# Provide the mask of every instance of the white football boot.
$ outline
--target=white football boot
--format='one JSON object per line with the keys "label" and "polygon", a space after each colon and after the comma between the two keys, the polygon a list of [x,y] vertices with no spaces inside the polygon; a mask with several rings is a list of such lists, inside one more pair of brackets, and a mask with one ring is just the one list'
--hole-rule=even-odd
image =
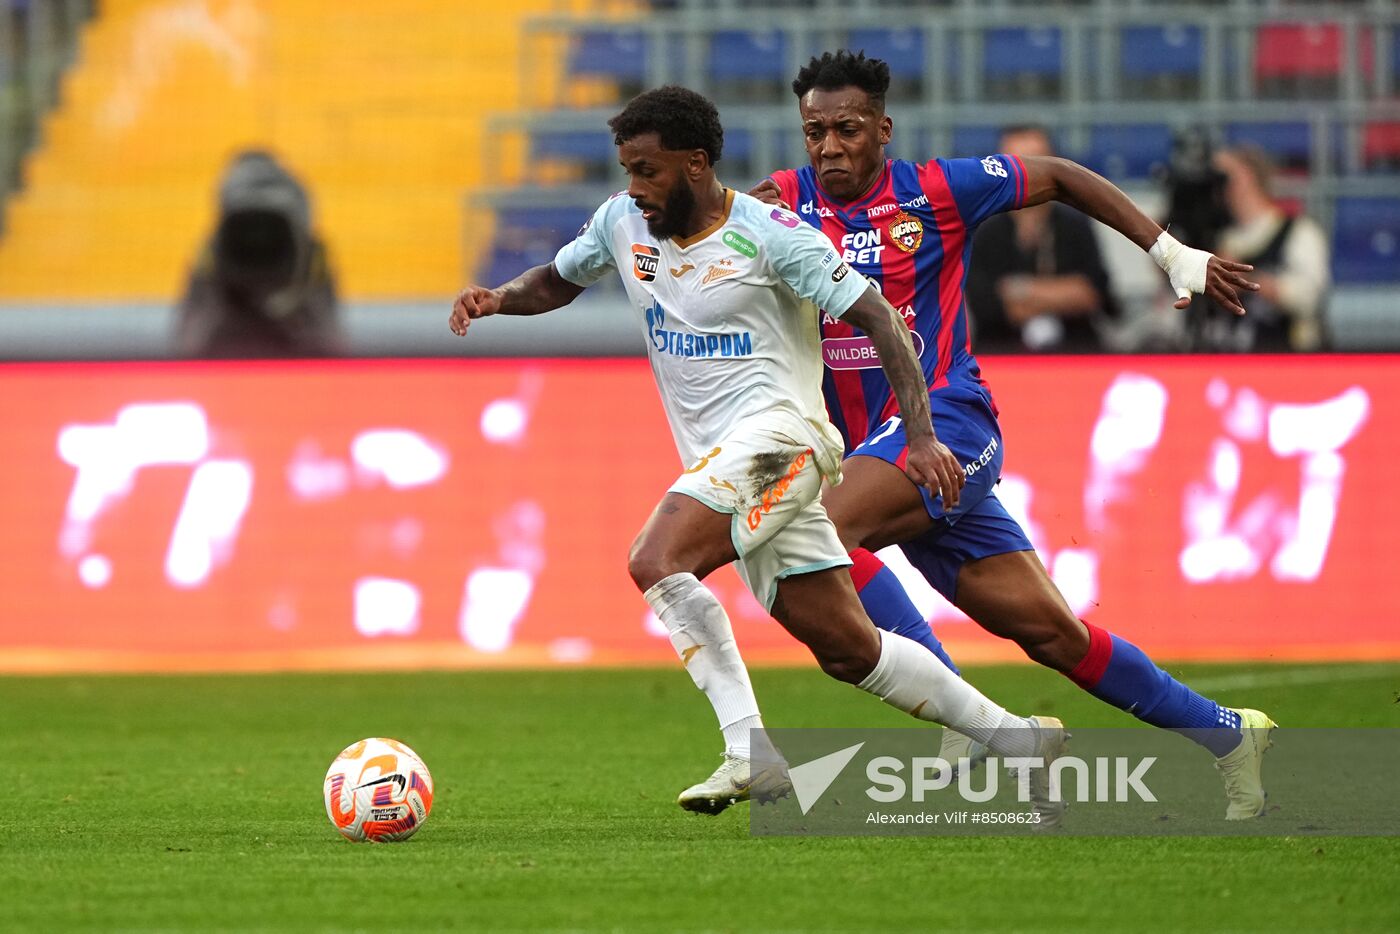
{"label": "white football boot", "polygon": [[1272,746],[1271,733],[1278,725],[1262,712],[1251,709],[1233,709],[1240,717],[1242,740],[1235,749],[1216,760],[1216,767],[1221,773],[1224,780],[1228,802],[1226,819],[1231,821],[1251,819],[1264,815],[1266,794],[1262,784],[1262,763],[1264,754]]}
{"label": "white football boot", "polygon": [[951,728],[944,727],[938,757],[949,763],[952,781],[956,781],[964,765],[971,772],[985,761],[989,751],[987,746]]}
{"label": "white football boot", "polygon": [[737,757],[726,754],[720,767],[705,781],[685,789],[678,797],[677,802],[682,808],[693,812],[714,815],[741,801],[751,800],[763,804],[788,796],[793,792],[785,764],[781,760],[754,764],[750,759]]}

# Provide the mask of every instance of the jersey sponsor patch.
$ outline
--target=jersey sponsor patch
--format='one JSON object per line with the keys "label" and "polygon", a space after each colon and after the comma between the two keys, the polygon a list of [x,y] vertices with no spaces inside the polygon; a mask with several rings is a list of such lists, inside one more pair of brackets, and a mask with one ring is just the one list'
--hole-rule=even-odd
{"label": "jersey sponsor patch", "polygon": [[746,257],[752,259],[757,257],[757,247],[750,241],[731,229],[723,234],[722,241],[737,252]]}
{"label": "jersey sponsor patch", "polygon": [[638,280],[645,282],[654,281],[659,267],[659,249],[646,244],[633,243],[631,248],[634,260],[634,274]]}
{"label": "jersey sponsor patch", "polygon": [[1007,178],[1008,174],[1006,169],[1001,162],[996,156],[988,156],[981,159],[981,164],[985,172],[990,175],[1002,178]]}
{"label": "jersey sponsor patch", "polygon": [[[828,368],[834,370],[869,369],[879,368],[881,364],[875,346],[867,336],[852,336],[851,337],[827,338],[822,341],[822,349],[823,361]],[[911,330],[910,334],[916,355],[921,356],[925,347],[923,338],[918,332]]]}
{"label": "jersey sponsor patch", "polygon": [[796,228],[801,222],[796,216],[780,208],[774,208],[770,214],[770,218],[782,225],[789,228]]}
{"label": "jersey sponsor patch", "polygon": [[838,283],[843,280],[850,271],[850,267],[847,263],[843,262],[833,270],[831,274],[831,279],[833,283]]}
{"label": "jersey sponsor patch", "polygon": [[683,358],[747,357],[753,354],[752,334],[748,331],[731,331],[711,333],[700,333],[676,330],[667,327],[667,312],[659,301],[654,301],[645,312],[646,328],[649,345],[658,353]]}
{"label": "jersey sponsor patch", "polygon": [[916,217],[905,212],[901,211],[891,219],[888,229],[890,237],[898,248],[907,253],[912,253],[918,250],[921,244],[924,231],[922,222]]}

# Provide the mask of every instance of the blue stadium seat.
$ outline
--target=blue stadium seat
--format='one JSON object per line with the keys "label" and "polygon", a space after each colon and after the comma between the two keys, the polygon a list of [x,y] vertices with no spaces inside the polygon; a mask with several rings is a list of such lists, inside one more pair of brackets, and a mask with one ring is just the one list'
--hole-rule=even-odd
{"label": "blue stadium seat", "polygon": [[1121,65],[1124,76],[1135,78],[1149,78],[1161,75],[1198,75],[1204,59],[1204,42],[1201,27],[1172,25],[1163,27],[1147,26],[1126,26],[1121,33]]}
{"label": "blue stadium seat", "polygon": [[1091,128],[1089,149],[1080,161],[1106,177],[1113,179],[1149,177],[1155,169],[1167,163],[1171,151],[1172,129],[1164,124],[1136,124],[1132,125],[1099,125]]}
{"label": "blue stadium seat", "polygon": [[925,44],[922,29],[855,29],[848,34],[848,48],[857,51],[864,51],[867,56],[884,60],[890,67],[892,78],[920,79],[923,73]]}
{"label": "blue stadium seat", "polygon": [[497,210],[496,231],[490,255],[486,262],[486,282],[503,283],[526,269],[551,261],[560,246],[572,239],[590,214],[590,208],[583,206],[558,207],[502,207]]}
{"label": "blue stadium seat", "polygon": [[961,157],[982,156],[996,152],[1002,128],[998,126],[960,126],[955,128],[952,137],[950,157]]}
{"label": "blue stadium seat", "polygon": [[534,130],[530,135],[532,159],[561,158],[593,163],[613,161],[617,156],[611,133],[605,130],[568,131]]}
{"label": "blue stadium seat", "polygon": [[[948,155],[952,157],[979,157],[1000,152],[1000,138],[1004,128],[1000,125],[994,126],[961,126],[954,129],[952,139],[952,145]],[[1052,147],[1057,146],[1053,132],[1051,134]]]}
{"label": "blue stadium seat", "polygon": [[1230,145],[1252,144],[1265,151],[1280,165],[1291,167],[1307,167],[1310,161],[1310,125],[1305,122],[1261,122],[1257,123],[1235,123],[1226,127],[1225,138]]}
{"label": "blue stadium seat", "polygon": [[722,160],[733,162],[747,161],[753,153],[754,143],[752,133],[746,129],[739,128],[725,129],[722,156]]}
{"label": "blue stadium seat", "polygon": [[576,34],[571,45],[568,61],[568,73],[577,76],[609,77],[624,80],[641,81],[645,79],[647,72],[649,45],[647,34],[636,30],[588,30]]}
{"label": "blue stadium seat", "polygon": [[1400,198],[1380,198],[1343,197],[1336,200],[1333,245],[1333,273],[1336,283],[1400,283]]}
{"label": "blue stadium seat", "polygon": [[988,77],[1003,77],[1030,74],[1048,77],[1058,77],[1062,69],[1062,38],[1059,29],[1043,27],[1020,28],[991,28],[984,33],[983,70]]}
{"label": "blue stadium seat", "polygon": [[724,30],[712,34],[708,57],[709,75],[718,80],[744,79],[773,80],[790,79],[787,52],[788,34],[780,30],[756,32]]}
{"label": "blue stadium seat", "polygon": [[591,208],[578,206],[558,207],[504,207],[497,211],[498,230],[517,230],[535,233],[547,232],[561,233],[571,238],[588,218],[591,212]]}

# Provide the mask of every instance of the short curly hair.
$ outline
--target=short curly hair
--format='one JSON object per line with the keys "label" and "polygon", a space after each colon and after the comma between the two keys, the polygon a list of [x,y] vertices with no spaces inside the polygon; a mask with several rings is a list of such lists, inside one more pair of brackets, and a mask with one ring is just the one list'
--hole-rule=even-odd
{"label": "short curly hair", "polygon": [[813,89],[832,90],[848,87],[856,87],[866,92],[872,103],[879,110],[883,110],[887,91],[890,84],[890,69],[885,61],[875,58],[867,58],[864,53],[842,49],[834,53],[826,52],[819,57],[813,57],[805,67],[801,68],[792,84],[792,89],[799,99]]}
{"label": "short curly hair", "polygon": [[618,145],[643,134],[654,132],[659,134],[661,148],[668,150],[685,150],[704,149],[712,165],[720,160],[723,147],[723,129],[715,105],[701,94],[681,86],[669,85],[644,92],[633,98],[622,111],[608,121],[608,126],[615,133],[614,142]]}

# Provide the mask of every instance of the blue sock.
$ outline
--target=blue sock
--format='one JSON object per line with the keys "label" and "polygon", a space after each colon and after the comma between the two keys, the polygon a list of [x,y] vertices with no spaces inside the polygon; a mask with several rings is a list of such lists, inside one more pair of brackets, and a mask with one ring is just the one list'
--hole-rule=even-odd
{"label": "blue sock", "polygon": [[919,643],[929,650],[948,668],[956,674],[960,673],[927,622],[914,605],[893,572],[871,553],[864,549],[858,549],[850,554],[854,562],[851,572],[860,600],[867,614],[880,629],[899,634]]}
{"label": "blue sock", "polygon": [[1087,623],[1090,634],[1090,648],[1084,659],[1068,676],[1095,697],[1126,711],[1146,723],[1182,734],[1208,749],[1218,757],[1232,751],[1242,739],[1238,714],[1197,693],[1158,667],[1136,645]]}

